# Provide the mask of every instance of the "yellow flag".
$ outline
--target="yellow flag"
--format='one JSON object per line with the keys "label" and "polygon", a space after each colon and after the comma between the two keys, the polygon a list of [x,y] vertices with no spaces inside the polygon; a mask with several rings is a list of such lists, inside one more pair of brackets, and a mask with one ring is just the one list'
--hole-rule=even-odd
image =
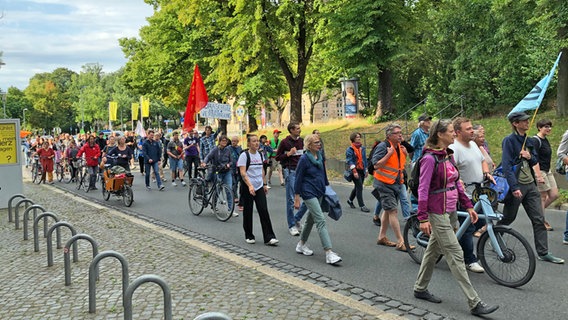
{"label": "yellow flag", "polygon": [[110,101],[109,104],[109,120],[112,121],[116,121],[117,119],[117,109],[118,107],[117,102],[113,101]]}
{"label": "yellow flag", "polygon": [[142,97],[141,99],[142,103],[142,117],[149,117],[150,104],[150,100],[146,98]]}
{"label": "yellow flag", "polygon": [[131,107],[132,109],[132,120],[136,120],[138,119],[139,107],[139,103],[132,103]]}

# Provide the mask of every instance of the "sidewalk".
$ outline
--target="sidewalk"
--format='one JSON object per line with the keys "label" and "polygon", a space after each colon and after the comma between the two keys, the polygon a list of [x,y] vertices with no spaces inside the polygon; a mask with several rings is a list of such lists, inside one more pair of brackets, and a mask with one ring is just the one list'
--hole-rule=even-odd
{"label": "sidewalk", "polygon": [[[85,233],[93,237],[99,245],[99,252],[113,250],[123,254],[129,263],[130,282],[142,275],[154,274],[164,279],[171,289],[173,319],[191,319],[206,312],[222,312],[234,319],[403,319],[396,315],[384,312],[370,305],[269,267],[242,257],[183,234],[90,202],[50,186],[32,184],[24,180],[24,193],[27,197],[75,227],[78,233]],[[40,238],[40,252],[33,251],[33,231],[30,223],[30,240],[23,241],[23,230],[14,230],[14,223],[8,223],[6,208],[0,211],[0,254],[1,258],[0,295],[3,299],[0,315],[0,319],[123,319],[120,264],[114,259],[104,259],[100,264],[100,278],[97,284],[97,314],[88,314],[88,267],[92,257],[91,245],[85,240],[79,240],[79,262],[71,264],[72,286],[64,286],[63,250],[54,248],[54,266],[47,268],[46,239]],[[163,319],[163,295],[157,284],[147,283],[140,286],[133,294],[133,319]],[[69,231],[62,227],[62,240],[64,244],[70,237]]]}

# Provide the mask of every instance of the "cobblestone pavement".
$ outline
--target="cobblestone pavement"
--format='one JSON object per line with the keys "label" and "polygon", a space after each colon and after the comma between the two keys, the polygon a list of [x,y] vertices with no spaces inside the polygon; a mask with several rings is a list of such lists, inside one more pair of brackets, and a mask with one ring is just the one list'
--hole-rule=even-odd
{"label": "cobblestone pavement", "polygon": [[[138,218],[102,206],[56,188],[24,182],[24,193],[26,197],[73,225],[78,232],[92,236],[98,242],[99,252],[112,249],[124,255],[129,264],[130,282],[142,275],[155,274],[165,280],[171,289],[173,319],[191,319],[203,313],[213,311],[222,312],[235,319],[401,319],[400,314],[412,319],[439,317],[426,311],[346,285],[307,270],[300,269],[229,244],[217,244],[214,239],[205,239],[198,234]],[[29,228],[30,240],[23,240],[23,230],[14,230],[14,222],[8,222],[8,209],[2,209],[0,223],[0,295],[3,301],[0,310],[0,319],[120,319],[124,318],[121,289],[121,267],[116,259],[103,259],[100,264],[100,277],[96,290],[96,314],[89,314],[88,283],[88,268],[92,258],[92,249],[87,240],[79,240],[79,262],[71,264],[71,286],[65,286],[63,250],[54,248],[54,265],[47,268],[46,239],[40,238],[40,252],[34,252],[31,222]],[[162,319],[164,312],[163,293],[157,284],[146,283],[140,286],[133,294],[133,319]],[[63,244],[70,238],[70,231],[62,228]]]}

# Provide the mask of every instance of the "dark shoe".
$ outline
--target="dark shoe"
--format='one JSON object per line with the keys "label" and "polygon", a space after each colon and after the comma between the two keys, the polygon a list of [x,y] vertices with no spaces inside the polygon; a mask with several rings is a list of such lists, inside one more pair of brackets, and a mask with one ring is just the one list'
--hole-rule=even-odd
{"label": "dark shoe", "polygon": [[354,208],[352,209],[356,208],[353,202],[354,201],[348,200],[347,199],[347,204],[351,207],[349,208]]}
{"label": "dark shoe", "polygon": [[553,228],[549,223],[550,222],[544,221],[544,224],[547,231],[551,231],[555,230]]}
{"label": "dark shoe", "polygon": [[375,215],[374,218],[372,220],[375,225],[379,227],[381,226],[381,221],[379,217],[378,219]]}
{"label": "dark shoe", "polygon": [[548,254],[542,256],[538,256],[538,260],[543,261],[549,262],[557,264],[564,264],[564,259],[563,259],[556,257],[549,253],[546,253]]}
{"label": "dark shoe", "polygon": [[471,314],[476,315],[484,315],[492,313],[498,309],[499,307],[498,305],[490,306],[481,301],[472,309],[471,310]]}
{"label": "dark shoe", "polygon": [[[442,301],[441,299],[437,297],[432,294],[427,290],[423,291],[414,291],[414,297],[420,299],[428,301],[434,303],[441,303]],[[473,314],[473,309],[472,312]]]}
{"label": "dark shoe", "polygon": [[362,212],[370,212],[370,209],[365,206],[363,206],[360,208]]}
{"label": "dark shoe", "polygon": [[90,187],[89,190],[98,190],[98,188],[96,187]]}

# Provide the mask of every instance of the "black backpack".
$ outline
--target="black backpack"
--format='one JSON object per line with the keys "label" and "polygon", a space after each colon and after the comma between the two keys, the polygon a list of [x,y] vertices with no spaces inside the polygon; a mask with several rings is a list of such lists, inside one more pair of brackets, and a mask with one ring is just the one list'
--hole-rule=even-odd
{"label": "black backpack", "polygon": [[[242,149],[241,153],[245,153],[246,157],[246,172],[249,169],[251,160],[249,150],[248,152],[248,148],[243,150]],[[264,161],[264,157],[262,152],[260,152],[260,148],[257,152],[260,154],[261,160],[263,163]]]}
{"label": "black backpack", "polygon": [[372,163],[372,160],[373,154],[378,144],[380,144],[380,141],[375,141],[375,142],[367,158],[367,173],[368,171],[369,175],[373,175],[374,173],[374,163]]}
{"label": "black backpack", "polygon": [[412,193],[412,195],[418,199],[418,189],[420,181],[420,165],[422,158],[429,154],[435,159],[435,163],[434,172],[437,172],[438,164],[442,162],[449,161],[456,167],[455,163],[452,161],[450,161],[450,157],[445,157],[444,159],[440,160],[437,156],[430,152],[424,152],[418,159],[415,163],[414,167],[412,168],[410,176],[407,182],[407,184]]}

